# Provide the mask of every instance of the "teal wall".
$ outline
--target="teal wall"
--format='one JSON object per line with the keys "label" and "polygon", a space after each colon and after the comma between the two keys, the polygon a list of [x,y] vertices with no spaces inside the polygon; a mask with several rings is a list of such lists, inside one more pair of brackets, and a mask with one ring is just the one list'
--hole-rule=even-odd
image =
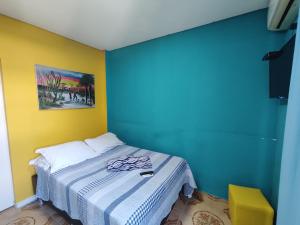
{"label": "teal wall", "polygon": [[260,59],[266,52],[276,49],[282,45],[284,34],[266,31],[266,10],[260,10],[255,12],[211,24],[131,46],[107,52],[108,129],[118,135],[128,144],[184,157],[190,164],[199,188],[210,193],[223,197],[227,197],[227,185],[230,183],[261,188],[271,201],[273,198],[274,169],[278,142],[271,139],[281,139],[278,126],[279,102],[268,97],[268,64]]}
{"label": "teal wall", "polygon": [[272,193],[271,202],[273,206],[277,209],[278,200],[279,186],[280,176],[281,160],[282,156],[283,138],[284,135],[285,121],[287,105],[286,102],[282,101],[279,106],[278,109],[277,123],[277,127],[276,130],[278,139],[277,144],[275,149],[274,158],[273,178],[272,189]]}
{"label": "teal wall", "polygon": [[[279,137],[276,150],[275,153],[274,165],[273,182],[273,188],[272,199],[271,199],[273,207],[277,208],[279,188],[280,176],[281,161],[282,157],[283,138],[284,134],[285,122],[287,107],[287,102],[285,101],[281,101],[278,108],[277,125],[277,137]],[[297,32],[295,31],[289,31],[284,33],[284,37],[282,41],[282,45],[283,45],[290,40],[289,39]]]}

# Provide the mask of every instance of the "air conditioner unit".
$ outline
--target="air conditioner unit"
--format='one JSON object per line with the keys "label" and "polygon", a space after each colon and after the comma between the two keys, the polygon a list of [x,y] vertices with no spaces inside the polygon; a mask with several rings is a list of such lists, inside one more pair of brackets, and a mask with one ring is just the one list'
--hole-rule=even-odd
{"label": "air conditioner unit", "polygon": [[298,14],[299,6],[299,0],[270,0],[268,12],[268,29],[273,31],[277,31],[289,29],[291,25],[296,19]]}

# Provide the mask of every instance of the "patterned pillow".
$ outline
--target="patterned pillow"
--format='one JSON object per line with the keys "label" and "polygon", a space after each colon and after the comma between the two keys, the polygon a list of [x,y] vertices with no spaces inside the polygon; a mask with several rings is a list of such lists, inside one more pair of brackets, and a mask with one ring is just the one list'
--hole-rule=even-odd
{"label": "patterned pillow", "polygon": [[152,168],[152,164],[149,156],[148,155],[145,155],[137,157],[133,156],[123,156],[116,159],[111,159],[113,160],[108,161],[107,166],[107,170],[110,171],[114,172],[125,171],[129,171],[139,169],[148,169]]}

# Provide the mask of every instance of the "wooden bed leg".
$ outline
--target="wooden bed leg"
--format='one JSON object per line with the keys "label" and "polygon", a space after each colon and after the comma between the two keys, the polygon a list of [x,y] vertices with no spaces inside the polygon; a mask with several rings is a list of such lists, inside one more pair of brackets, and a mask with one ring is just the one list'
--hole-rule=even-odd
{"label": "wooden bed leg", "polygon": [[196,189],[195,188],[193,195],[193,197],[200,201],[201,203],[203,200],[203,196],[201,192]]}

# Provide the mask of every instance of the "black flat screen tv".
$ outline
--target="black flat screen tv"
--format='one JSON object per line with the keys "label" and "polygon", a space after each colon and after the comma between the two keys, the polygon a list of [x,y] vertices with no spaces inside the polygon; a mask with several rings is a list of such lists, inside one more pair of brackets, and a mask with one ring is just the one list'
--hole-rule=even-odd
{"label": "black flat screen tv", "polygon": [[292,69],[294,51],[295,41],[295,34],[282,48],[279,52],[278,56],[273,58],[269,61],[269,94],[270,98],[288,99],[290,81]]}

